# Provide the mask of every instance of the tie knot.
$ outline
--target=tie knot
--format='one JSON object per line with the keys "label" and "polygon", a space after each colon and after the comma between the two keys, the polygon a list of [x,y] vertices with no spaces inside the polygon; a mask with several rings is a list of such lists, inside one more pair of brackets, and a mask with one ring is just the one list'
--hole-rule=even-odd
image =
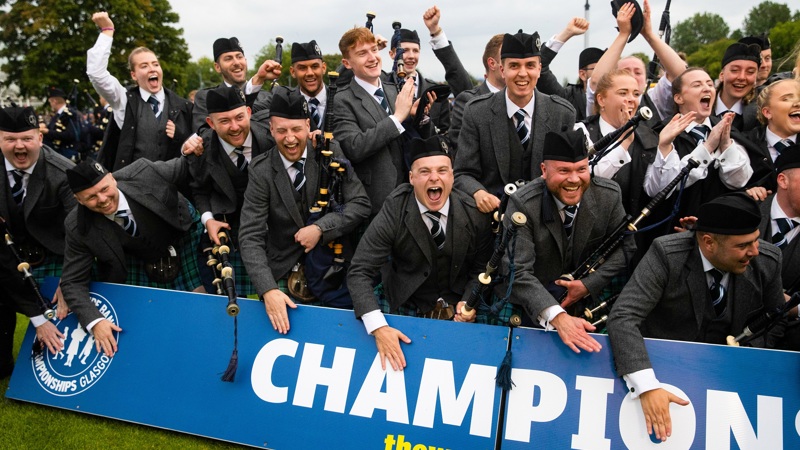
{"label": "tie knot", "polygon": [[709,127],[703,124],[702,124],[694,127],[694,129],[703,134],[704,135],[705,135],[710,131]]}
{"label": "tie knot", "polygon": [[297,170],[302,171],[304,167],[305,159],[306,158],[301,158],[301,159],[292,163],[292,167],[296,168]]}
{"label": "tie knot", "polygon": [[315,97],[313,97],[309,99],[308,103],[311,105],[317,106],[320,105],[320,101]]}
{"label": "tie knot", "polygon": [[238,155],[242,155],[244,150],[244,147],[242,146],[238,147],[235,147],[232,151]]}
{"label": "tie knot", "polygon": [[439,220],[441,216],[441,213],[438,211],[429,211],[431,210],[427,211],[424,213],[433,219]]}
{"label": "tie knot", "polygon": [[12,171],[12,176],[14,177],[15,181],[16,182],[20,182],[24,176],[24,172],[20,170],[16,169],[15,169],[13,170]]}
{"label": "tie knot", "polygon": [[524,109],[519,109],[514,115],[515,119],[519,122],[519,121],[523,121],[527,115],[527,114]]}
{"label": "tie knot", "polygon": [[774,147],[776,151],[780,154],[781,153],[792,145],[794,143],[789,139],[783,139],[775,143]]}
{"label": "tie knot", "polygon": [[375,91],[374,95],[381,98],[385,97],[384,91],[380,88],[379,88]]}
{"label": "tie knot", "polygon": [[708,271],[711,274],[713,278],[715,283],[718,284],[721,282],[724,275],[722,272],[717,269],[712,269]]}

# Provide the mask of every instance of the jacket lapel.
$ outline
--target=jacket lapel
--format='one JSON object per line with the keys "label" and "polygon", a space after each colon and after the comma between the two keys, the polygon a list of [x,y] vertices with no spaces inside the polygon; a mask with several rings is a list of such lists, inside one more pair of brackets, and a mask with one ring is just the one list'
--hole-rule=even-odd
{"label": "jacket lapel", "polygon": [[430,232],[423,221],[415,198],[413,192],[411,192],[408,199],[404,216],[405,225],[409,233],[417,244],[430,265],[434,264],[431,252],[431,246],[428,239]]}
{"label": "jacket lapel", "polygon": [[550,233],[552,238],[555,242],[559,251],[558,256],[563,268],[564,252],[565,251],[563,239],[565,236],[563,229],[563,221],[561,220],[557,206],[552,196],[545,186],[542,202],[542,221]]}
{"label": "jacket lapel", "polygon": [[[584,249],[590,237],[591,232],[595,224],[595,216],[593,208],[590,206],[596,203],[595,192],[591,187],[586,191],[586,195],[581,200],[581,207],[578,208],[574,221],[572,235],[573,243],[572,258],[579,257],[583,254]],[[581,261],[572,261],[578,263]]]}
{"label": "jacket lapel", "polygon": [[211,166],[209,172],[212,174],[221,174],[214,177],[214,183],[218,184],[222,192],[224,192],[229,201],[235,205],[237,201],[234,187],[231,181],[226,168],[224,158],[230,159],[220,142],[216,132],[213,132],[211,144],[211,154],[217,157],[209,158],[208,162]]}
{"label": "jacket lapel", "polygon": [[509,126],[505,98],[505,89],[493,95],[491,109],[494,115],[489,119],[491,122],[490,132],[494,149],[493,152],[497,161],[501,179],[512,181],[517,180],[509,180],[510,174],[510,157],[508,149],[509,139]]}
{"label": "jacket lapel", "polygon": [[42,194],[46,181],[46,163],[44,153],[42,151],[32,174],[30,176],[23,206],[24,214],[26,218],[29,216]]}
{"label": "jacket lapel", "polygon": [[701,329],[704,313],[707,305],[708,297],[707,293],[709,289],[699,252],[699,248],[695,245],[690,252],[683,269],[682,278],[686,280],[687,288],[690,295],[695,315],[696,325],[697,330]]}
{"label": "jacket lapel", "polygon": [[272,153],[273,180],[280,197],[283,202],[286,209],[291,217],[300,229],[305,225],[297,207],[293,192],[294,188],[291,183],[287,172],[284,168],[282,160],[279,153],[276,148]]}
{"label": "jacket lapel", "polygon": [[[376,124],[388,116],[375,99],[372,92],[368,92],[357,83],[354,78],[351,82],[350,88],[354,96],[360,100],[363,108],[372,118]],[[390,101],[387,93],[387,102],[389,102],[390,110],[391,110],[393,102]],[[386,92],[385,85],[384,87],[384,92]]]}
{"label": "jacket lapel", "polygon": [[[454,242],[456,235],[469,236],[474,236],[475,234],[471,229],[471,225],[467,218],[467,214],[462,203],[454,195],[450,195],[450,208],[448,220],[446,237],[447,245],[451,245],[452,252],[451,263],[452,268],[464,266],[464,261],[469,244],[468,242],[462,242],[458,243]],[[450,271],[450,281],[451,285],[455,283],[458,276],[459,270],[454,269]]]}

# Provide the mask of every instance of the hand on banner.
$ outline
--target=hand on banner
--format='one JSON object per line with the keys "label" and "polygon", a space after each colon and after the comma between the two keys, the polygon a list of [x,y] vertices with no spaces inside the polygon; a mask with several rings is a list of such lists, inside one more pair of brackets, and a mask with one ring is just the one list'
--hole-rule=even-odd
{"label": "hand on banner", "polygon": [[64,298],[59,284],[53,297],[51,304],[56,304],[56,316],[59,320],[63,320],[69,314],[70,310]]}
{"label": "hand on banner", "polygon": [[117,350],[117,343],[113,334],[114,331],[121,332],[121,328],[107,320],[103,319],[93,326],[91,331],[94,337],[97,351],[105,353],[109,357],[113,357]]}
{"label": "hand on banner", "polygon": [[56,327],[51,321],[47,321],[35,328],[37,338],[41,343],[44,346],[54,355],[63,349],[63,341],[65,337]]}
{"label": "hand on banner", "polygon": [[274,329],[281,334],[287,334],[290,328],[287,309],[286,308],[287,305],[293,309],[297,307],[290,297],[278,289],[273,289],[266,292],[263,296],[266,312]]}
{"label": "hand on banner", "polygon": [[594,331],[595,327],[583,319],[573,317],[564,312],[562,312],[552,319],[551,323],[556,329],[563,342],[576,353],[580,353],[580,348],[589,352],[601,351],[602,345],[586,333],[588,331]]}
{"label": "hand on banner", "polygon": [[681,398],[662,388],[652,390],[642,393],[639,396],[646,423],[646,429],[648,434],[655,434],[656,438],[665,441],[671,436],[672,429],[671,418],[669,412],[670,403],[675,403],[684,406],[689,405],[688,401]]}
{"label": "hand on banner", "polygon": [[399,341],[402,341],[407,344],[411,343],[410,339],[400,331],[387,325],[376,329],[372,333],[375,338],[377,347],[381,358],[381,365],[383,370],[386,370],[386,363],[387,359],[395,371],[399,371],[406,367],[406,362]]}

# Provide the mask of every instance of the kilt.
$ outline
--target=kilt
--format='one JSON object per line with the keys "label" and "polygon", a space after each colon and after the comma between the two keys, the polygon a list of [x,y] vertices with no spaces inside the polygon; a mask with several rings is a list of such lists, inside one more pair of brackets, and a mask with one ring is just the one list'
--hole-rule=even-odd
{"label": "kilt", "polygon": [[63,256],[51,254],[48,253],[41,265],[32,269],[32,273],[37,283],[41,285],[46,277],[51,277],[49,276],[60,278],[63,266]]}
{"label": "kilt", "polygon": [[175,248],[181,260],[181,269],[177,277],[171,283],[159,283],[150,280],[145,271],[145,262],[138,258],[131,255],[126,255],[126,266],[128,270],[125,284],[138,286],[185,291],[191,291],[202,285],[196,250],[199,244],[204,228],[200,220],[200,216],[195,207],[187,200],[189,211],[192,216],[193,222],[189,230],[181,236],[180,240],[176,243]]}
{"label": "kilt", "polygon": [[385,295],[383,284],[379,283],[375,287],[373,291],[379,305],[380,309],[383,314],[390,314],[414,317],[418,317],[418,312],[415,305],[408,306],[407,304],[400,305],[395,311],[390,311],[390,304]]}

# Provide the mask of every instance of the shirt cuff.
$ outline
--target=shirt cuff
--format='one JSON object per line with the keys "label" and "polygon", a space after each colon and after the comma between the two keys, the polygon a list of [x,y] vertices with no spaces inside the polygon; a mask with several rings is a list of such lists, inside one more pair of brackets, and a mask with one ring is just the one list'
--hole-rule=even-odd
{"label": "shirt cuff", "polygon": [[402,123],[393,115],[388,116],[391,118],[395,125],[399,133],[402,134],[405,130],[402,125]]}
{"label": "shirt cuff", "polygon": [[372,334],[374,330],[375,330],[384,326],[388,326],[384,314],[379,310],[374,310],[362,315],[361,318],[368,334]]}
{"label": "shirt cuff", "polygon": [[661,387],[660,383],[656,377],[653,368],[649,368],[630,373],[622,377],[626,383],[632,399],[637,399],[641,394]]}
{"label": "shirt cuff", "polygon": [[430,44],[433,50],[437,50],[446,47],[450,45],[450,43],[446,37],[445,33],[443,30],[436,36],[431,38]]}
{"label": "shirt cuff", "polygon": [[653,163],[653,167],[659,169],[668,170],[676,168],[680,165],[680,159],[678,154],[675,149],[673,144],[669,152],[665,158],[660,151],[656,151],[656,157]]}
{"label": "shirt cuff", "polygon": [[246,84],[244,94],[248,95],[256,93],[260,91],[263,85],[254,85],[252,82],[252,77]]}
{"label": "shirt cuff", "polygon": [[545,44],[548,48],[557,53],[561,48],[564,44],[564,42],[562,42],[556,39],[556,35],[553,35]]}
{"label": "shirt cuff", "polygon": [[722,151],[721,152],[718,158],[721,166],[726,167],[739,167],[749,162],[749,159],[745,150],[738,144],[734,141],[731,141],[731,145]]}
{"label": "shirt cuff", "polygon": [[538,319],[540,325],[546,329],[544,330],[551,331],[556,329],[550,324],[552,321],[558,314],[567,312],[559,305],[554,305],[547,308],[540,313],[537,319]]}
{"label": "shirt cuff", "polygon": [[103,320],[106,320],[103,318],[98,318],[89,323],[87,327],[86,326],[87,331],[91,331],[96,324]]}
{"label": "shirt cuff", "polygon": [[207,221],[213,218],[213,213],[209,211],[205,211],[201,216],[201,221],[204,227],[205,227]]}
{"label": "shirt cuff", "polygon": [[29,319],[31,323],[32,324],[37,328],[47,322],[47,319],[42,315],[37,315],[39,316],[30,317]]}

